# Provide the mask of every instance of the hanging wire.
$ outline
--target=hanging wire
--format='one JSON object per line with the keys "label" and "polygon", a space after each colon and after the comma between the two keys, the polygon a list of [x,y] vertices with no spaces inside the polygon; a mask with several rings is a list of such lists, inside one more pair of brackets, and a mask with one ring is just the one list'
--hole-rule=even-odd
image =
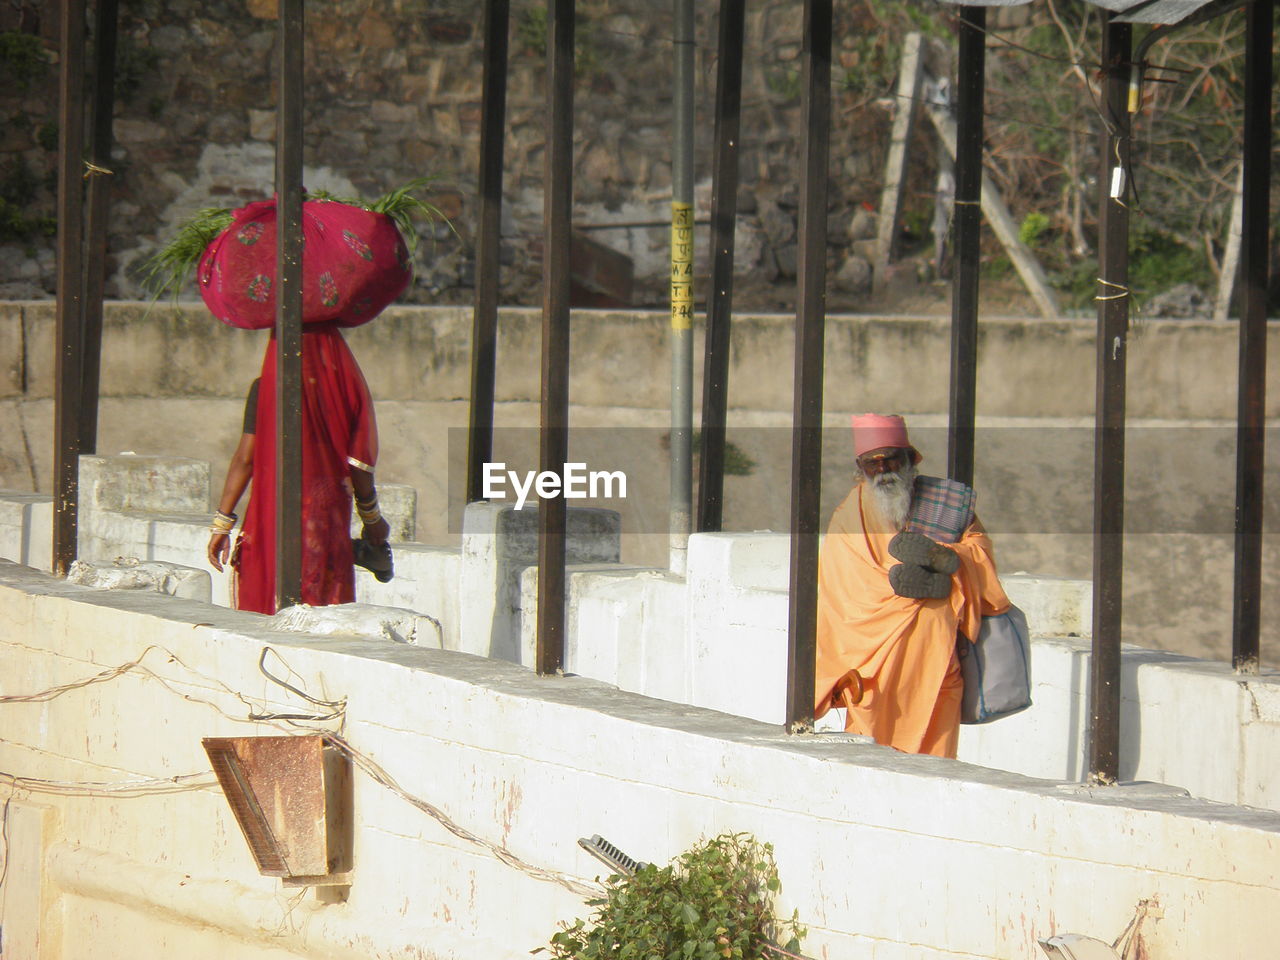
{"label": "hanging wire", "polygon": [[268,654],[272,654],[292,675],[297,676],[274,648],[265,645],[258,660],[258,669],[267,679],[304,700],[318,706],[329,708],[329,712],[325,714],[250,713],[249,720],[284,720],[314,722],[321,722],[336,719],[342,719],[346,708],[346,697],[339,700],[324,700],[315,698],[297,687],[277,677],[266,668],[266,661]]}
{"label": "hanging wire", "polygon": [[435,805],[405,789],[383,768],[369,756],[351,745],[346,739],[331,733],[326,739],[346,755],[373,780],[434,819],[450,833],[472,844],[482,847],[502,862],[536,879],[556,883],[577,895],[589,898],[599,896],[602,891],[598,887],[585,884],[561,872],[535,866],[523,860],[499,844],[480,837],[455,822]]}
{"label": "hanging wire", "polygon": [[[274,647],[264,646],[257,663],[263,677],[307,702],[326,709],[325,713],[264,713],[244,695],[221,681],[188,667],[176,654],[154,643],[134,660],[91,676],[33,693],[0,696],[0,703],[45,703],[67,693],[137,672],[160,683],[165,689],[187,701],[202,704],[237,722],[294,721],[290,726],[338,720],[345,724],[346,698],[331,700],[313,696],[302,686],[283,679],[267,669],[267,656],[274,656],[290,676],[301,679]],[[495,858],[535,879],[555,883],[586,899],[600,895],[600,888],[583,883],[566,874],[530,864],[497,843],[485,839],[459,825],[435,805],[403,788],[383,767],[337,732],[324,732],[326,739],[376,782],[440,823],[447,831],[490,852]],[[130,798],[214,788],[219,781],[211,771],[160,778],[146,778],[108,782],[60,780],[28,777],[0,771],[0,782],[11,789],[5,801],[4,833],[0,835],[7,870],[7,807],[15,792],[66,796]],[[249,707],[248,717],[231,715],[214,702],[182,693],[140,662],[152,651],[159,651],[191,673],[219,686]]]}
{"label": "hanging wire", "polygon": [[216,776],[211,772],[202,772],[159,778],[146,778],[117,781],[76,781],[47,779],[22,776],[0,771],[0,782],[10,787],[10,799],[19,789],[25,793],[85,797],[135,797],[186,792],[214,787],[217,783]]}

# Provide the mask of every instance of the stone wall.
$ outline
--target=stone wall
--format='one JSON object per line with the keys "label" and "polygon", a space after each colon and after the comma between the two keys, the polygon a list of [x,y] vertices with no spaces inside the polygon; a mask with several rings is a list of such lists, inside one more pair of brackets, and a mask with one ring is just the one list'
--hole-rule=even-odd
{"label": "stone wall", "polygon": [[[438,177],[428,192],[458,230],[423,225],[415,283],[407,301],[466,303],[472,299],[483,50],[482,6],[473,0],[334,0],[307,6],[305,184],[341,195],[376,196],[418,175]],[[275,0],[142,0],[122,6],[107,297],[136,297],[139,264],[191,214],[207,206],[235,206],[271,193],[273,178]],[[671,177],[671,4],[666,0],[638,0],[627,5],[591,0],[577,4],[579,42],[575,114],[574,221],[594,239],[633,258],[637,304],[662,304],[666,299]],[[799,112],[800,0],[771,0],[748,8],[740,149],[741,190],[737,245],[740,302],[774,309],[794,296]],[[505,166],[501,303],[535,304],[540,297],[545,91],[543,3],[517,0],[512,5]],[[857,68],[864,5],[839,5],[831,151],[831,295],[859,297],[865,292],[866,263],[849,259],[874,229],[864,204],[876,204],[889,113],[872,101],[884,90],[850,92],[840,67]],[[49,64],[26,90],[0,83],[0,114],[15,117],[0,137],[0,174],[22,164],[34,177],[29,210],[52,216],[56,141],[50,151],[47,124],[57,120],[56,66]],[[696,4],[696,214],[709,215],[711,139],[717,40],[716,4]],[[0,243],[0,297],[43,297],[54,290],[53,239],[37,236],[22,243]],[[0,30],[36,35],[56,60],[59,6],[52,0],[24,0],[0,9]],[[706,273],[706,228],[699,228],[699,273]],[[933,150],[928,148],[915,175],[927,183]],[[652,227],[608,226],[654,222]]]}

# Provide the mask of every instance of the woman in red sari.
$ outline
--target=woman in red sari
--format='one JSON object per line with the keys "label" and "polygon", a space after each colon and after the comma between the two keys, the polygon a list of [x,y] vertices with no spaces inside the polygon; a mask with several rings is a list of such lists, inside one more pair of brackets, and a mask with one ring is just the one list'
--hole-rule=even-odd
{"label": "woman in red sari", "polygon": [[[377,456],[377,432],[372,400],[359,366],[334,323],[309,323],[303,325],[302,374],[302,524],[301,602],[316,606],[354,602],[354,575],[350,522],[353,497],[364,526],[363,538],[376,545],[386,544],[390,529],[378,508],[373,472]],[[247,418],[240,443],[231,461],[207,550],[210,563],[220,572],[231,554],[229,533],[236,519],[234,510],[251,478],[253,482],[243,527],[231,563],[233,570],[232,598],[235,608],[269,614],[276,612],[275,552],[276,482],[276,340],[273,334],[268,344],[257,390],[256,413]]]}

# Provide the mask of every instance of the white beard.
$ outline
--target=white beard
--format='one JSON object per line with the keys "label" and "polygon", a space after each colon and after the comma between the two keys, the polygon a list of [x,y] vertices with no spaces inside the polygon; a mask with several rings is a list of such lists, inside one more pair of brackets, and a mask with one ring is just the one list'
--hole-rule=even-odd
{"label": "white beard", "polygon": [[910,513],[915,480],[917,473],[915,466],[909,464],[897,472],[886,472],[873,477],[867,477],[864,481],[868,489],[870,504],[874,513],[886,524],[895,530],[901,531],[905,526]]}

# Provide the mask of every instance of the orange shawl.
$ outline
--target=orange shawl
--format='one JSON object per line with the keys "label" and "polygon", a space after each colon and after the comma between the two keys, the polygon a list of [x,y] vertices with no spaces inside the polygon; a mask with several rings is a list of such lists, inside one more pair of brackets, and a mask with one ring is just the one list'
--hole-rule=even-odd
{"label": "orange shawl", "polygon": [[887,553],[895,529],[876,529],[874,519],[864,509],[859,484],[835,511],[821,549],[819,567],[815,716],[824,716],[833,705],[833,688],[850,669],[856,670],[864,682],[863,700],[847,711],[846,730],[865,735],[903,751],[955,757],[962,686],[955,649],[957,633],[975,638],[982,616],[1000,613],[1010,605],[997,577],[990,541],[977,518],[952,547],[962,559],[948,598],[917,600],[896,596],[889,583],[888,570],[898,562]]}

